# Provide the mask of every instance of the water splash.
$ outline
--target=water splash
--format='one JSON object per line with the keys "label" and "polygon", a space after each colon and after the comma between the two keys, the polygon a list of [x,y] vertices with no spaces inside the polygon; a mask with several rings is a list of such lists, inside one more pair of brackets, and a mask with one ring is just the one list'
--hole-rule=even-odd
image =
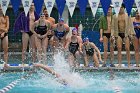
{"label": "water splash", "polygon": [[71,70],[68,63],[65,59],[64,52],[61,51],[59,52],[58,53],[54,55],[54,62],[55,62],[54,66],[54,70],[60,74],[65,80],[66,78],[66,80],[70,86],[70,87],[77,88],[83,88],[87,86],[87,82],[81,77],[79,73],[73,72]]}

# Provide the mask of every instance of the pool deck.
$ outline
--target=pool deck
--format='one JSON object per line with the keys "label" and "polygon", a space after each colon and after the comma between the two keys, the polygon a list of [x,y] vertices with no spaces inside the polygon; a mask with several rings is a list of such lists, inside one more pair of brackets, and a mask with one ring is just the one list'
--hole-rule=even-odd
{"label": "pool deck", "polygon": [[[136,71],[140,71],[140,67],[136,67],[132,66],[128,68],[127,66],[121,67],[122,68],[114,67],[101,67],[101,64],[100,67],[96,68],[98,67],[82,67],[84,66],[78,67],[73,67],[72,70],[77,72],[80,71],[111,71],[109,70],[118,71],[130,71],[128,72]],[[24,71],[28,71],[33,70],[33,66],[31,65],[25,64],[23,69],[23,66],[22,65],[16,66],[9,66],[9,68],[5,69],[2,67],[2,64],[0,64],[0,71],[3,72],[22,72],[24,70]],[[54,66],[49,66],[50,68]]]}

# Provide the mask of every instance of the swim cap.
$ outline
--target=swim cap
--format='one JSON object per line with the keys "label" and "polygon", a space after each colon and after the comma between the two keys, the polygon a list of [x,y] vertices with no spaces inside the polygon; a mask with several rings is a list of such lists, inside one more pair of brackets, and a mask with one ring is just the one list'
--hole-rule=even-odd
{"label": "swim cap", "polygon": [[60,22],[64,22],[64,19],[63,18],[59,18],[58,22],[59,21]]}
{"label": "swim cap", "polygon": [[86,42],[88,40],[89,42],[89,38],[87,37],[83,39],[83,42]]}
{"label": "swim cap", "polygon": [[77,33],[77,28],[73,28],[72,31],[72,32],[76,31]]}

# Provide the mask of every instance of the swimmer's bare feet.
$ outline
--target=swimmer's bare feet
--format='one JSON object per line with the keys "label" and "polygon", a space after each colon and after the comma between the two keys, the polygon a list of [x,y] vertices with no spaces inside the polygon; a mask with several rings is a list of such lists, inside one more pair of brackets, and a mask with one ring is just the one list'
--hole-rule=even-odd
{"label": "swimmer's bare feet", "polygon": [[136,67],[140,67],[137,63]]}
{"label": "swimmer's bare feet", "polygon": [[101,59],[99,59],[100,64],[101,63],[103,63],[105,62]]}
{"label": "swimmer's bare feet", "polygon": [[132,65],[128,65],[128,68],[132,67],[130,66]]}
{"label": "swimmer's bare feet", "polygon": [[121,68],[123,66],[120,64],[116,67]]}

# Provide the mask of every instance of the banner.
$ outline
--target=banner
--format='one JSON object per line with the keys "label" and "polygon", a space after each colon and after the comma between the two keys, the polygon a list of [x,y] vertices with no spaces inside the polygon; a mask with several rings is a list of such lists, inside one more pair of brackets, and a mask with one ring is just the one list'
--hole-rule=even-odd
{"label": "banner", "polygon": [[118,15],[122,4],[123,0],[112,0],[112,4],[113,4],[116,15]]}
{"label": "banner", "polygon": [[89,4],[91,8],[94,18],[97,11],[100,1],[101,0],[89,0]]}
{"label": "banner", "polygon": [[22,3],[24,10],[26,17],[28,13],[31,5],[32,4],[32,0],[22,0]]}
{"label": "banner", "polygon": [[52,11],[53,5],[54,7],[55,0],[44,0],[45,5],[48,12],[49,17]]}
{"label": "banner", "polygon": [[133,6],[134,2],[134,0],[124,0],[124,3],[129,17],[130,13],[131,15],[131,10]]}
{"label": "banner", "polygon": [[140,13],[140,0],[135,0],[136,5],[139,13]]}
{"label": "banner", "polygon": [[66,1],[64,0],[56,0],[56,2],[59,14],[60,14],[60,17],[62,17],[62,14],[64,10]]}
{"label": "banner", "polygon": [[21,3],[21,0],[11,0],[11,2],[15,15],[18,11],[19,7]]}
{"label": "banner", "polygon": [[[100,0],[100,2],[102,6],[105,17],[106,16],[111,3],[111,0]],[[126,1],[127,1],[128,0],[126,0]]]}
{"label": "banner", "polygon": [[75,7],[77,3],[77,0],[66,0],[66,3],[68,7],[68,9],[70,13],[71,17],[72,17]]}
{"label": "banner", "polygon": [[40,15],[41,11],[42,11],[42,7],[44,2],[44,0],[33,0],[35,6],[35,10],[38,15]]}
{"label": "banner", "polygon": [[7,10],[10,0],[0,0],[0,2],[3,14],[5,15],[6,14],[6,10]]}
{"label": "banner", "polygon": [[81,15],[84,16],[86,8],[88,1],[89,0],[78,0],[78,3],[80,10]]}

